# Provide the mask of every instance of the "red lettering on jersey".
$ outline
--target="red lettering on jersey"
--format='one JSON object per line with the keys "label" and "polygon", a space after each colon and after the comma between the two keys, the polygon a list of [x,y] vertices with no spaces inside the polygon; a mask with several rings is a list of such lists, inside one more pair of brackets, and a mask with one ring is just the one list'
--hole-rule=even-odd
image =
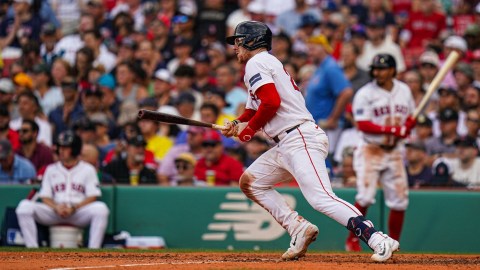
{"label": "red lettering on jersey", "polygon": [[297,85],[291,76],[285,68],[284,66],[283,68],[285,72],[290,78],[290,80],[294,89],[298,91],[300,91],[299,87]]}
{"label": "red lettering on jersey", "polygon": [[253,92],[252,90],[249,90],[249,94],[252,100],[256,101],[258,98]]}

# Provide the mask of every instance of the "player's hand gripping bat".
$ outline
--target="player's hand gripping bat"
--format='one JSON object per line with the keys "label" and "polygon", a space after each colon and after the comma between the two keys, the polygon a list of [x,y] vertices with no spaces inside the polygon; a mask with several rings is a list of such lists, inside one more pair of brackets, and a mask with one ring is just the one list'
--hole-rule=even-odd
{"label": "player's hand gripping bat", "polygon": [[226,129],[223,125],[218,125],[199,121],[190,119],[183,117],[154,111],[142,109],[138,113],[138,119],[146,119],[165,123],[174,124],[186,125],[204,127],[220,130]]}

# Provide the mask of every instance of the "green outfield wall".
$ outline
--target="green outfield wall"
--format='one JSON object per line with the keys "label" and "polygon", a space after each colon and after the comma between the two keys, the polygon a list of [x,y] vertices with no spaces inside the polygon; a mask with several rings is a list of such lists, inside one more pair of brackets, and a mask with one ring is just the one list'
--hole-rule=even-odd
{"label": "green outfield wall", "polygon": [[[283,250],[288,247],[290,238],[283,228],[276,223],[266,211],[247,199],[238,188],[207,188],[140,186],[136,187],[124,186],[102,187],[102,199],[109,207],[111,211],[108,233],[124,230],[135,236],[161,236],[165,238],[168,247],[177,248],[210,249],[256,249]],[[405,225],[401,240],[402,251],[417,252],[445,252],[480,253],[480,243],[476,228],[480,222],[480,192],[460,191],[410,191],[410,205],[405,218]],[[320,228],[318,240],[310,248],[318,250],[343,250],[347,231],[343,226],[312,209],[298,189],[281,187],[280,192],[295,210]],[[3,218],[5,207],[16,206],[21,199],[26,197],[31,187],[23,186],[0,186],[0,217]],[[369,208],[367,217],[375,223],[377,228],[386,231],[389,210],[383,202],[383,195],[380,190],[377,194],[377,203]],[[335,189],[336,195],[350,202],[354,202],[355,189]]]}

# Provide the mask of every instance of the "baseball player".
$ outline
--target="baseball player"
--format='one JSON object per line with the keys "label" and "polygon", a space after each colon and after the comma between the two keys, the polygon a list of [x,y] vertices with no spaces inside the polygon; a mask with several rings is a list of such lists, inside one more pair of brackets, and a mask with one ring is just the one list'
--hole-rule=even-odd
{"label": "baseball player", "polygon": [[[411,92],[407,85],[395,79],[396,71],[396,62],[392,55],[386,54],[379,54],[374,57],[370,67],[370,74],[375,80],[367,84],[360,89],[354,98],[353,105],[354,118],[359,129],[362,133],[362,139],[354,154],[354,166],[357,176],[357,191],[355,207],[365,215],[369,205],[374,204],[378,180],[382,183],[385,195],[386,205],[391,209],[389,220],[389,234],[395,241],[399,239],[404,217],[404,212],[408,205],[408,183],[405,168],[400,150],[400,141],[408,136],[416,121],[410,116],[414,109],[415,105]],[[361,251],[358,238],[351,232],[346,243],[346,249],[350,251]]]}
{"label": "baseball player", "polygon": [[18,206],[16,212],[20,228],[27,247],[32,248],[38,247],[36,222],[46,225],[67,224],[82,227],[90,225],[89,240],[88,248],[100,248],[102,243],[108,220],[109,211],[105,203],[96,200],[101,194],[99,187],[99,182],[95,168],[87,162],[80,161],[78,157],[81,151],[82,145],[81,139],[71,131],[66,131],[59,134],[57,144],[59,160],[46,168],[43,178],[39,195],[42,200],[42,203],[29,200],[22,200]]}
{"label": "baseball player", "polygon": [[244,81],[249,93],[245,112],[234,121],[225,123],[227,129],[222,132],[225,136],[236,136],[242,141],[249,141],[260,128],[277,144],[254,161],[240,177],[240,187],[246,196],[267,210],[287,231],[291,237],[290,247],[282,256],[282,260],[292,260],[305,256],[308,247],[316,238],[319,232],[318,227],[306,220],[288,205],[281,195],[273,188],[275,184],[295,178],[305,198],[316,210],[325,214],[356,233],[363,240],[374,250],[372,260],[381,262],[390,258],[399,247],[399,243],[381,232],[376,231],[371,221],[366,220],[355,207],[336,196],[332,190],[325,164],[325,159],[328,153],[328,140],[325,132],[316,125],[312,116],[306,108],[304,99],[296,84],[278,59],[268,53],[271,48],[272,33],[266,24],[254,21],[248,21],[238,24],[233,35],[226,38],[227,43],[233,45],[238,61],[246,64]]}

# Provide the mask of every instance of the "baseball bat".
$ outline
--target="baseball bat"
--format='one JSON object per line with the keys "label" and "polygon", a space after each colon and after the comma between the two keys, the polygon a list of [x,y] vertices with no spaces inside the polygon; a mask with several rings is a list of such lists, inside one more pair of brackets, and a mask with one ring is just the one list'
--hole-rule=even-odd
{"label": "baseball bat", "polygon": [[190,119],[183,117],[149,110],[141,109],[138,113],[138,119],[144,119],[173,124],[196,126],[216,129],[221,130],[225,129],[225,126],[208,123]]}
{"label": "baseball bat", "polygon": [[438,72],[437,73],[432,81],[428,87],[428,88],[423,98],[418,106],[415,110],[413,114],[413,118],[417,118],[426,105],[428,101],[432,95],[436,90],[446,75],[449,70],[454,66],[460,56],[458,52],[454,51],[452,51],[448,56],[445,62]]}

